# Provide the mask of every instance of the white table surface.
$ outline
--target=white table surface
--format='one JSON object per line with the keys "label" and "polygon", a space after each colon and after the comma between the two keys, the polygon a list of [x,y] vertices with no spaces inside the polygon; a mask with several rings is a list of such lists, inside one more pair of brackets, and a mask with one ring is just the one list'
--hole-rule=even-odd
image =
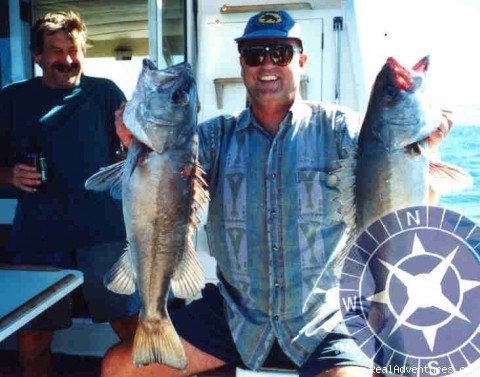
{"label": "white table surface", "polygon": [[0,266],[0,342],[44,311],[83,283],[83,275],[80,271],[72,270],[58,270],[16,269],[5,268],[5,266]]}

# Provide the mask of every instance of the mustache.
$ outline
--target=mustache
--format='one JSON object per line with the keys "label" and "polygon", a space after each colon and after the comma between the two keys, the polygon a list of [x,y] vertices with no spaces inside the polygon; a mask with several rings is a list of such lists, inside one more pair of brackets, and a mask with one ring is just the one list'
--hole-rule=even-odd
{"label": "mustache", "polygon": [[63,64],[59,62],[56,62],[52,64],[52,68],[60,72],[65,73],[74,72],[79,70],[80,66],[78,63],[74,62],[73,63],[69,65]]}

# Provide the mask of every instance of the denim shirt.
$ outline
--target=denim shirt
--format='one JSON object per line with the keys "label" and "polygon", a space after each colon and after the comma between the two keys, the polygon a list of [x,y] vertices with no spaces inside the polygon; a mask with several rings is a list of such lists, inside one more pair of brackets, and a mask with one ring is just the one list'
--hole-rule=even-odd
{"label": "denim shirt", "polygon": [[[345,229],[338,201],[338,179],[330,174],[338,165],[338,160],[345,157],[355,148],[359,120],[344,108],[298,101],[293,106],[281,123],[277,134],[273,135],[260,126],[248,108],[235,117],[222,116],[200,124],[200,161],[207,174],[211,199],[206,229],[211,253],[216,258],[220,292],[224,298],[227,320],[235,343],[245,365],[254,370],[261,367],[276,339],[287,356],[300,367],[326,335],[326,331],[317,331],[313,337],[300,332],[312,319],[318,320],[318,307],[303,313],[303,304],[324,269]],[[320,323],[338,312],[338,304],[319,300],[322,316]],[[332,288],[337,282],[333,279],[325,284]]]}

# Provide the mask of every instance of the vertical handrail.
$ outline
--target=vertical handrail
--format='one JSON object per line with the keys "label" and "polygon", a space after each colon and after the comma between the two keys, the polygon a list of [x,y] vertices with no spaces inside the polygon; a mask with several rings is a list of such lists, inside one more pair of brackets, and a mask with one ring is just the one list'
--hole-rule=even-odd
{"label": "vertical handrail", "polygon": [[335,45],[336,53],[336,62],[335,67],[336,65],[335,76],[335,95],[334,99],[336,104],[340,103],[341,97],[341,32],[343,29],[343,17],[334,17],[333,24],[333,28],[336,35],[336,41]]}
{"label": "vertical handrail", "polygon": [[[161,25],[162,0],[148,0],[148,12],[149,48],[149,57],[151,61],[155,63],[155,65],[159,66],[160,57],[159,55],[162,50]],[[158,13],[160,10],[160,17],[158,17]],[[159,20],[160,22],[160,29],[159,26]]]}

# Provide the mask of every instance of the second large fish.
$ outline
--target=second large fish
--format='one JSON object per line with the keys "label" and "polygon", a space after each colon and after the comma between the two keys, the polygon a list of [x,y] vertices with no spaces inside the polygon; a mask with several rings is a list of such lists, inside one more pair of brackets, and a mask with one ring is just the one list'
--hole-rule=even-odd
{"label": "second large fish", "polygon": [[198,226],[197,210],[207,201],[208,197],[197,160],[198,140],[196,117],[198,104],[196,87],[190,66],[184,63],[159,71],[150,60],[145,60],[132,100],[127,104],[124,114],[125,124],[135,137],[129,148],[126,161],[104,168],[86,181],[85,188],[93,190],[110,190],[112,196],[122,199],[127,239],[127,250],[105,278],[105,284],[111,291],[128,295],[139,289],[142,306],[133,347],[133,359],[136,366],[148,365],[155,362],[181,369],[186,367],[186,357],[180,340],[170,320],[166,306],[170,287],[177,298],[191,298],[198,294],[204,285],[203,272],[192,245],[193,230]]}
{"label": "second large fish", "polygon": [[[372,89],[366,114],[359,134],[357,150],[351,153],[351,158],[339,161],[340,167],[333,173],[338,175],[341,182],[339,200],[342,204],[341,211],[346,219],[350,242],[355,241],[356,236],[381,217],[402,208],[429,204],[429,191],[444,192],[461,190],[473,184],[471,176],[460,168],[434,160],[427,141],[428,136],[433,134],[441,122],[441,111],[432,106],[428,85],[427,75],[429,64],[429,57],[424,57],[410,69],[405,68],[393,58],[389,58],[378,74]],[[343,251],[346,252],[351,244],[347,244]],[[352,206],[342,205],[350,202]],[[354,184],[349,184],[352,177]]]}
{"label": "second large fish", "polygon": [[[318,326],[322,319],[333,314],[334,308],[338,306],[338,286],[331,287],[332,280],[338,280],[345,259],[359,235],[381,217],[405,207],[425,205],[429,204],[429,194],[431,186],[437,192],[457,191],[471,186],[473,182],[471,176],[458,167],[436,161],[432,161],[427,139],[441,123],[441,112],[432,107],[428,91],[427,76],[429,57],[424,57],[409,70],[392,58],[388,59],[378,74],[372,89],[367,110],[359,135],[357,149],[349,151],[349,157],[337,161],[339,167],[332,172],[340,181],[337,202],[342,218],[346,226],[346,230],[323,273],[318,279],[314,288],[304,304],[304,311],[314,310],[318,311],[318,317],[301,331],[310,334],[337,324],[341,319],[340,312],[331,317],[330,323]],[[327,300],[331,305],[320,305]],[[363,265],[358,264],[359,274]]]}

